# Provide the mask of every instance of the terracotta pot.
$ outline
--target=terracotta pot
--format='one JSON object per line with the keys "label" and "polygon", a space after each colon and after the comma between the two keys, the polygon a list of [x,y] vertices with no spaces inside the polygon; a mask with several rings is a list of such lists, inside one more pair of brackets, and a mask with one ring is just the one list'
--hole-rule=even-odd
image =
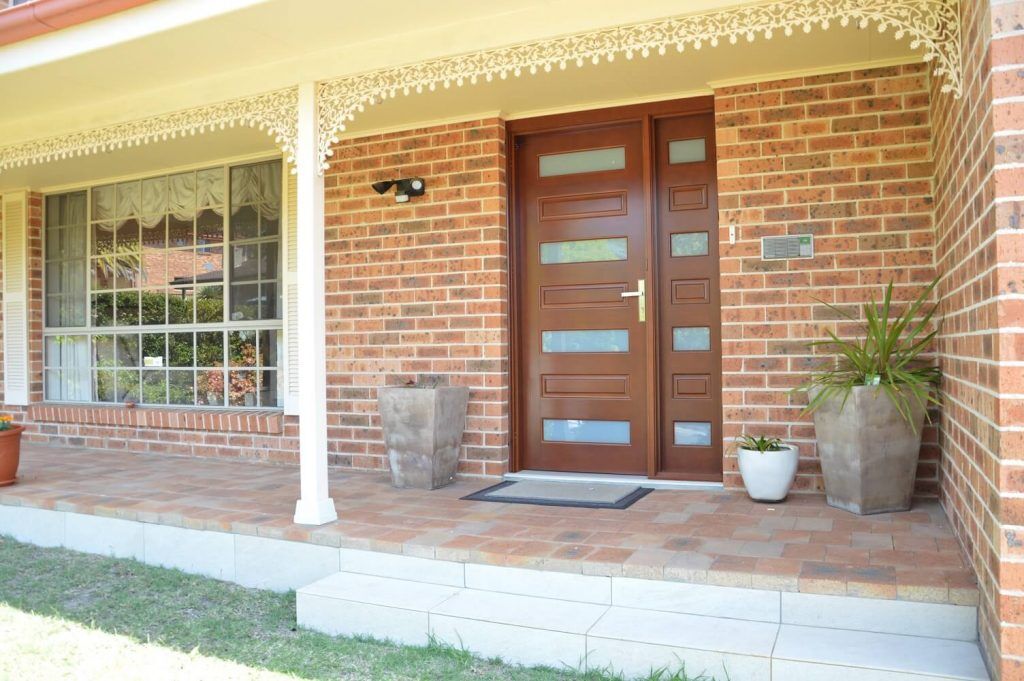
{"label": "terracotta pot", "polygon": [[24,426],[16,425],[5,431],[0,431],[0,486],[10,485],[15,482],[20,459],[20,442]]}

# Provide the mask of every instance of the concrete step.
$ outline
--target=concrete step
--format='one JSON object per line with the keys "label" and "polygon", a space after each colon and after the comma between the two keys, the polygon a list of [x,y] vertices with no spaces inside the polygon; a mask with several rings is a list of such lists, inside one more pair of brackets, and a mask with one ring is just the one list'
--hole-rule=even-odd
{"label": "concrete step", "polygon": [[[467,581],[481,588],[342,571],[297,591],[297,616],[299,625],[332,634],[363,635],[421,645],[432,638],[486,657],[496,656],[513,663],[610,670],[631,677],[648,675],[654,668],[674,671],[684,664],[689,675],[749,681],[834,681],[855,678],[859,681],[963,680],[982,681],[988,678],[976,640],[959,640],[972,630],[963,613],[953,610],[954,622],[926,622],[947,612],[900,607],[901,603],[842,597],[837,600],[785,599],[791,594],[642,580],[621,580],[604,591],[584,576],[563,586],[568,600],[543,583],[544,572],[494,567]],[[863,629],[899,629],[903,624],[932,632],[929,637]],[[393,575],[401,562],[390,556],[384,569]],[[774,615],[767,594],[776,596]],[[499,589],[535,592],[530,594],[503,592]],[[611,602],[586,602],[584,596]],[[359,569],[375,569],[364,560]]]}
{"label": "concrete step", "polygon": [[934,638],[852,631],[815,627],[781,625],[772,660],[772,681],[837,681],[841,679],[900,681],[931,679],[988,680],[988,676],[977,643]]}
{"label": "concrete step", "polygon": [[341,571],[434,584],[516,595],[707,616],[806,626],[813,626],[971,641],[977,640],[977,608],[972,606],[786,592],[635,578],[598,576],[448,561],[354,549],[340,549]]}
{"label": "concrete step", "polygon": [[339,572],[319,580],[297,591],[297,619],[301,626],[333,635],[369,636],[411,645],[426,645],[429,641],[428,612],[463,590],[447,586],[343,572]]}

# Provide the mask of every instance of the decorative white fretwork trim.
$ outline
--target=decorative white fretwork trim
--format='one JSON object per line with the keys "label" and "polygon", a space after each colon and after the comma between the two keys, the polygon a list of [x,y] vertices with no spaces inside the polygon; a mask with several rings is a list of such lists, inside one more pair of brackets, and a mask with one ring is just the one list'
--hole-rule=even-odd
{"label": "decorative white fretwork trim", "polygon": [[962,79],[959,9],[959,0],[782,0],[770,3],[750,5],[594,31],[438,59],[338,78],[319,84],[319,151],[324,170],[338,135],[366,107],[388,98],[437,88],[522,75],[605,61],[610,62],[621,55],[628,59],[666,53],[671,47],[681,51],[688,47],[716,46],[723,40],[735,43],[742,39],[752,41],[757,37],[772,38],[776,31],[788,36],[797,31],[809,32],[815,25],[827,30],[834,22],[846,27],[853,23],[864,29],[873,24],[883,33],[891,30],[897,40],[909,36],[912,49],[924,48],[923,59],[934,64],[934,74],[946,78],[941,90],[961,97]]}
{"label": "decorative white fretwork trim", "polygon": [[289,156],[294,154],[297,141],[297,88],[286,89],[93,129],[19,143],[0,148],[0,170],[90,154],[231,127],[241,124],[259,128],[274,136],[276,144]]}
{"label": "decorative white fretwork trim", "polygon": [[[671,47],[680,51],[739,41],[809,30],[816,26],[826,29],[833,23],[866,27],[873,23],[880,32],[891,31],[898,40],[909,36],[912,49],[923,48],[923,60],[934,63],[933,72],[945,79],[941,90],[961,96],[963,82],[960,39],[959,0],[782,0],[605,29],[437,59],[338,78],[318,84],[318,151],[323,169],[345,124],[370,105],[397,95],[494,79],[593,63],[610,62],[620,55],[628,59],[666,53]],[[267,130],[291,162],[297,146],[298,88],[291,88],[118,124],[0,147],[0,170],[95,153],[242,124]]]}

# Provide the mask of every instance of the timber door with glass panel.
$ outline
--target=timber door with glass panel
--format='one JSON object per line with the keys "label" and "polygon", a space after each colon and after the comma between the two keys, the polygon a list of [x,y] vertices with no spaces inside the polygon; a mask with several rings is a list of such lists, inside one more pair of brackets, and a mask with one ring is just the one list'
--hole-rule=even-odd
{"label": "timber door with glass panel", "polygon": [[513,456],[516,469],[627,474],[694,480],[721,479],[721,351],[718,288],[717,223],[713,127],[710,99],[704,98],[510,122],[513,163],[514,395]]}

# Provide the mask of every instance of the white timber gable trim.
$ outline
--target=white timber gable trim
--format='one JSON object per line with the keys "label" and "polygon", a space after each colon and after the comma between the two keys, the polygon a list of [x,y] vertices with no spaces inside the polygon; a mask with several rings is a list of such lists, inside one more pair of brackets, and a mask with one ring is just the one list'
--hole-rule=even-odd
{"label": "white timber gable trim", "polygon": [[5,404],[13,405],[29,405],[30,386],[29,327],[28,196],[26,191],[6,192],[2,197],[2,237],[3,295],[3,383]]}

